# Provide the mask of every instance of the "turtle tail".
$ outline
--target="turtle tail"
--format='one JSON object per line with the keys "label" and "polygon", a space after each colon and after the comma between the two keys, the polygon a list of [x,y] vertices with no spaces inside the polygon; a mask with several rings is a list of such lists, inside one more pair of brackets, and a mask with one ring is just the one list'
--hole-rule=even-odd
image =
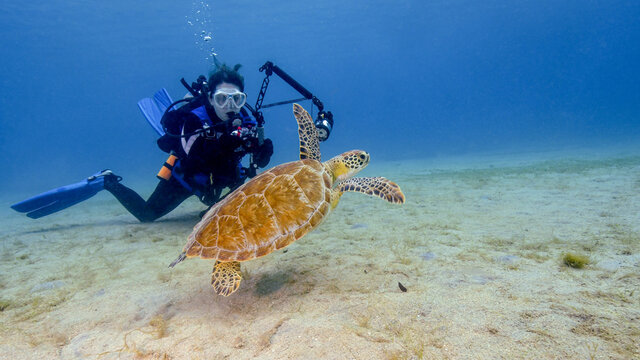
{"label": "turtle tail", "polygon": [[173,261],[169,266],[169,268],[173,268],[174,266],[182,261],[186,258],[186,252],[183,251],[178,257],[178,258]]}

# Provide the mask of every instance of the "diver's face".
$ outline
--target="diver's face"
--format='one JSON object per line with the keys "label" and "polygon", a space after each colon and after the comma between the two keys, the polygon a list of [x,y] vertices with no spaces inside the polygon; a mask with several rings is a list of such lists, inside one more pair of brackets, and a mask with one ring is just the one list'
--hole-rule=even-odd
{"label": "diver's face", "polygon": [[209,96],[209,101],[219,118],[224,121],[229,120],[229,112],[237,114],[240,110],[246,99],[246,95],[240,91],[240,88],[234,84],[224,82],[219,84]]}

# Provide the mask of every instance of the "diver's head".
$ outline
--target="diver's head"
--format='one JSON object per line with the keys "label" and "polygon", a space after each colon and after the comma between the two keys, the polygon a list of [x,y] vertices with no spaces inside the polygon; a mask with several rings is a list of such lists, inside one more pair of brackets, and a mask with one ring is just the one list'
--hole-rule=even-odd
{"label": "diver's head", "polygon": [[224,65],[217,68],[217,70],[211,73],[209,79],[208,83],[210,91],[208,98],[215,111],[217,116],[224,121],[228,120],[233,114],[237,114],[246,102],[246,94],[243,92],[244,88],[244,79],[237,71],[241,66],[238,64],[231,68]]}

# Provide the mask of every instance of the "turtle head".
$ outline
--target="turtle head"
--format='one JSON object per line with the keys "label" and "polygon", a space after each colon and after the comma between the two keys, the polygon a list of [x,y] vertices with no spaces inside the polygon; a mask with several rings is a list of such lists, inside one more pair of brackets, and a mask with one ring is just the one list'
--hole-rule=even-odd
{"label": "turtle head", "polygon": [[363,169],[368,165],[371,156],[366,151],[360,150],[352,150],[334,157],[325,163],[325,166],[333,178],[334,183],[347,179],[353,176]]}

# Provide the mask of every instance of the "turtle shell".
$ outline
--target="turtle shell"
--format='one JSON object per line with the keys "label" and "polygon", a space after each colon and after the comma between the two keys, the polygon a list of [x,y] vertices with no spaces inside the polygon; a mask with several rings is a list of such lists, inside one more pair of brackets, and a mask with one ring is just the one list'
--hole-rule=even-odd
{"label": "turtle shell", "polygon": [[280,165],[258,175],[237,189],[209,210],[202,219],[194,228],[184,249],[187,256],[224,261],[245,261],[260,257],[287,246],[307,233],[321,223],[330,210],[331,178],[320,161],[305,159]]}

